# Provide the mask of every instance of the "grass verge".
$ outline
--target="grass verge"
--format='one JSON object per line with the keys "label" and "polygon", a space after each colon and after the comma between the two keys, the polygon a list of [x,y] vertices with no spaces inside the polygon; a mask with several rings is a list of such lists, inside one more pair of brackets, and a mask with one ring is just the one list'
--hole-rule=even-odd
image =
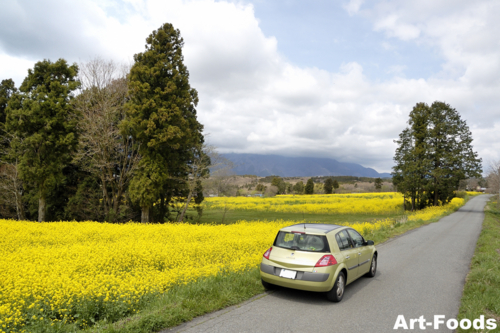
{"label": "grass verge", "polygon": [[[500,326],[500,210],[497,205],[498,196],[492,198],[485,208],[485,218],[480,236],[477,243],[475,252],[472,259],[470,272],[467,276],[462,297],[458,318],[459,321],[465,318],[472,320],[477,319],[483,314],[487,320],[489,318],[495,319],[498,326]],[[459,332],[470,332],[474,330],[467,330],[459,329]]]}

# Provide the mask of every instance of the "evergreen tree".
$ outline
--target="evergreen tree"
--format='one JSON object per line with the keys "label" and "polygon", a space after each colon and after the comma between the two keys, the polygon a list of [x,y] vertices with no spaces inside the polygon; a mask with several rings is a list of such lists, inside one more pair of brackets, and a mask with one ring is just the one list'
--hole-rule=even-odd
{"label": "evergreen tree", "polygon": [[300,181],[296,183],[293,187],[294,192],[300,194],[302,194],[304,191],[304,185],[302,181]]}
{"label": "evergreen tree", "polygon": [[429,125],[429,107],[424,103],[417,103],[410,113],[408,122],[409,126],[400,134],[399,139],[394,142],[398,144],[394,159],[396,163],[393,174],[393,183],[406,198],[410,198],[411,202],[411,211],[425,207],[427,204],[426,196],[428,195],[425,190],[424,186],[426,182],[426,175],[431,166],[429,163],[428,148],[428,133],[427,129]]}
{"label": "evergreen tree", "polygon": [[340,186],[337,180],[334,180],[333,183],[333,187],[334,191],[340,187]]}
{"label": "evergreen tree", "polygon": [[286,184],[282,178],[280,177],[274,177],[272,180],[271,184],[272,186],[276,186],[278,190],[277,194],[285,194],[286,192]]}
{"label": "evergreen tree", "polygon": [[[2,125],[5,124],[6,118],[6,109],[9,101],[13,93],[17,92],[14,82],[11,78],[6,80],[2,80],[0,86],[0,126],[4,126]],[[0,127],[0,131],[2,128],[4,127]]]}
{"label": "evergreen tree", "polygon": [[333,191],[333,187],[334,183],[333,178],[330,177],[326,179],[324,185],[324,190],[325,194],[331,194]]}
{"label": "evergreen tree", "polygon": [[313,194],[314,192],[314,183],[312,179],[313,178],[309,178],[305,186],[305,194]]}
{"label": "evergreen tree", "polygon": [[7,113],[6,130],[12,134],[14,139],[11,144],[13,154],[16,154],[19,159],[20,176],[23,181],[33,187],[38,197],[38,221],[45,221],[46,207],[46,199],[51,191],[66,180],[63,171],[71,160],[77,144],[77,136],[75,131],[76,121],[75,113],[70,103],[73,96],[73,91],[80,85],[76,79],[78,68],[76,64],[69,66],[65,60],[60,59],[54,63],[48,60],[41,61],[36,63],[34,69],[30,69],[18,92],[13,94],[6,109]]}
{"label": "evergreen tree", "polygon": [[19,171],[17,159],[13,158],[10,153],[13,135],[7,132],[5,127],[7,107],[13,93],[18,92],[12,79],[4,80],[0,83],[0,216],[4,218],[12,218],[17,217],[18,220],[25,220],[25,203],[23,200],[23,184],[19,177]]}
{"label": "evergreen tree", "polygon": [[281,177],[276,177],[278,176],[274,177],[273,178],[271,182],[271,185],[274,186],[278,187],[281,180]]}
{"label": "evergreen tree", "polygon": [[8,79],[6,80],[2,80],[0,84],[0,165],[5,162],[3,157],[6,155],[9,149],[11,136],[8,135],[5,130],[6,114],[6,110],[10,99],[13,93],[18,92],[12,79]]}
{"label": "evergreen tree", "polygon": [[433,202],[434,206],[438,205],[438,200],[443,202],[451,200],[454,195],[454,191],[458,188],[460,180],[473,177],[480,178],[482,173],[481,160],[472,149],[472,138],[471,133],[466,123],[455,109],[444,103],[435,101],[430,108],[428,132],[429,139],[428,144],[429,157],[432,167],[429,171],[428,175],[432,180],[428,186],[428,190],[433,192]]}
{"label": "evergreen tree", "polygon": [[193,147],[203,144],[202,126],[197,120],[195,107],[198,102],[197,91],[189,86],[189,73],[185,65],[182,53],[183,41],[179,31],[170,24],[166,23],[157,30],[153,31],[146,40],[146,50],[133,56],[135,61],[129,76],[129,86],[130,100],[127,104],[127,117],[122,123],[123,135],[131,135],[140,146],[139,151],[141,158],[136,173],[130,184],[129,193],[132,200],[139,203],[142,209],[141,222],[150,222],[150,208],[159,201],[157,218],[160,222],[168,212],[166,207],[173,196],[188,196],[186,183],[178,180],[187,177],[186,166],[193,158]]}
{"label": "evergreen tree", "polygon": [[374,184],[374,185],[377,190],[380,190],[382,187],[382,183],[383,183],[381,178],[376,178]]}
{"label": "evergreen tree", "polygon": [[393,182],[397,187],[398,191],[411,199],[411,209],[420,209],[430,204],[434,205],[451,200],[461,180],[472,177],[478,177],[481,172],[481,160],[477,157],[477,153],[472,150],[472,137],[465,121],[461,120],[459,113],[447,104],[435,101],[430,107],[424,103],[419,103],[413,108],[408,122],[409,126],[400,134],[399,139],[394,141],[398,144],[394,158],[396,164],[393,168]]}

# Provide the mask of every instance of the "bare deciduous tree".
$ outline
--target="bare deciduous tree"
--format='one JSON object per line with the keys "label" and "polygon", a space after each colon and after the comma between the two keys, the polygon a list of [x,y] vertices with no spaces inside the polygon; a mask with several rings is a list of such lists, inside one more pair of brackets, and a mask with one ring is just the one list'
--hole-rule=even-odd
{"label": "bare deciduous tree", "polygon": [[[2,129],[0,129],[0,199],[0,203],[8,210],[15,210],[17,219],[20,220],[25,220],[25,205],[22,200],[23,192],[23,183],[19,176],[19,163],[17,155],[11,153],[11,147],[12,135],[8,134]],[[4,214],[7,216],[6,211]]]}
{"label": "bare deciduous tree", "polygon": [[80,138],[78,152],[75,159],[82,165],[83,169],[98,176],[101,182],[104,210],[107,220],[113,220],[115,216],[119,214],[120,207],[128,184],[139,159],[138,153],[131,136],[121,131],[120,123],[125,117],[124,104],[127,98],[128,90],[126,77],[129,69],[125,66],[119,67],[113,62],[97,58],[80,65],[79,79],[82,84],[80,93],[75,100],[75,106],[82,116],[79,124]]}
{"label": "bare deciduous tree", "polygon": [[210,178],[203,180],[203,187],[206,192],[210,194],[214,194],[218,196],[229,191],[231,186],[230,185],[230,181],[236,174],[232,171],[234,168],[234,163],[226,158],[220,155],[215,149],[211,149],[208,153],[211,161],[210,172]]}
{"label": "bare deciduous tree", "polygon": [[209,169],[212,164],[210,156],[215,152],[215,147],[205,144],[199,147],[195,147],[193,150],[193,158],[191,162],[186,166],[188,175],[188,177],[185,181],[188,188],[188,196],[185,204],[182,210],[178,219],[178,222],[182,222],[188,207],[194,195],[197,195],[197,192],[201,190],[202,186],[202,179],[209,177]]}
{"label": "bare deciduous tree", "polygon": [[497,204],[499,208],[500,206],[500,160],[496,160],[498,161],[494,161],[490,162],[489,167],[489,172],[487,177],[488,183],[488,185],[493,193],[498,193],[499,199],[498,197]]}

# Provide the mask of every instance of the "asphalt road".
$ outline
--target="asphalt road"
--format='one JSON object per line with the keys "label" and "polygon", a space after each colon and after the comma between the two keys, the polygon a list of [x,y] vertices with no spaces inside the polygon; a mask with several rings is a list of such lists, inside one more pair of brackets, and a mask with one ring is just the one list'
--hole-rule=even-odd
{"label": "asphalt road", "polygon": [[[344,298],[340,303],[329,303],[323,294],[293,290],[284,288],[260,295],[242,304],[209,314],[164,332],[344,332],[422,332],[417,322],[413,330],[394,329],[398,315],[404,315],[406,324],[410,325],[410,319],[416,319],[423,315],[426,322],[432,322],[435,315],[445,315],[445,320],[457,317],[463,287],[484,217],[483,209],[489,196],[483,195],[474,198],[458,211],[442,219],[438,222],[416,229],[376,247],[379,253],[377,277],[371,279],[363,277],[346,287]],[[445,324],[441,324],[438,330],[431,326],[425,326],[427,332],[449,332]]]}

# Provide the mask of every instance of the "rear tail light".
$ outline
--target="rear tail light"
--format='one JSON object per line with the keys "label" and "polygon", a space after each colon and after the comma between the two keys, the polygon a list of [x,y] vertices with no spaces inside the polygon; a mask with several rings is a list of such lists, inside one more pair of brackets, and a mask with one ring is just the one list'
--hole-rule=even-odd
{"label": "rear tail light", "polygon": [[272,250],[272,247],[270,247],[263,255],[263,257],[269,260],[270,254]]}
{"label": "rear tail light", "polygon": [[325,255],[316,263],[315,267],[323,267],[328,266],[335,265],[338,263],[333,255]]}

